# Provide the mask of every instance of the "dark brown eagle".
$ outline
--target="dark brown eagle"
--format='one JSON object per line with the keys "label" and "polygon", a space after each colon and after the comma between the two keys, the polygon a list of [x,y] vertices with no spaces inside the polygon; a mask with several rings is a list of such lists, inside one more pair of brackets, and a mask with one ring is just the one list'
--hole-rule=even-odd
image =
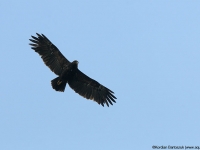
{"label": "dark brown eagle", "polygon": [[32,39],[28,39],[33,43],[30,44],[32,49],[40,55],[44,62],[58,77],[52,80],[51,82],[52,88],[56,90],[57,91],[64,92],[67,82],[69,85],[75,92],[84,97],[95,101],[103,106],[104,106],[105,102],[109,108],[109,104],[113,105],[112,101],[116,103],[115,99],[117,98],[113,95],[115,93],[114,92],[89,77],[83,73],[78,69],[78,62],[79,61],[75,60],[72,62],[68,61],[62,54],[59,50],[45,35],[36,33],[38,37],[32,36],[31,35]]}

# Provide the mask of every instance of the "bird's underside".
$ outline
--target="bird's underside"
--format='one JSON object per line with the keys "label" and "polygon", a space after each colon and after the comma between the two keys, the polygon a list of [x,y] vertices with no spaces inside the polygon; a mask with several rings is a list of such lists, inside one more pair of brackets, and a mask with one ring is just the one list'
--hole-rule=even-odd
{"label": "bird's underside", "polygon": [[78,69],[78,61],[74,60],[76,61],[71,62],[66,59],[55,45],[51,43],[51,42],[47,37],[42,34],[40,34],[36,33],[37,37],[33,36],[32,35],[30,40],[32,43],[30,44],[32,49],[40,55],[44,62],[58,77],[54,79],[51,81],[52,87],[54,90],[64,92],[66,84],[68,84],[75,92],[84,97],[88,99],[96,101],[97,103],[102,105],[103,107],[105,103],[108,107],[110,103],[112,106],[114,101],[114,103],[116,103],[115,99],[114,92],[89,77],[83,73]]}

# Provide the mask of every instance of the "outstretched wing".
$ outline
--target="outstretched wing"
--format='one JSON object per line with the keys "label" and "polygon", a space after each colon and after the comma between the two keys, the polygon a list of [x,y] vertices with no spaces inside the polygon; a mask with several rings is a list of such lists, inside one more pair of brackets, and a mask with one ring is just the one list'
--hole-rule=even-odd
{"label": "outstretched wing", "polygon": [[87,76],[78,69],[77,70],[77,71],[71,80],[68,81],[69,86],[77,93],[82,96],[88,99],[94,100],[95,101],[103,106],[104,106],[105,102],[108,107],[109,107],[109,104],[113,105],[112,102],[116,103],[115,99],[117,98],[113,95],[114,93],[114,92],[104,86],[100,84],[96,81]]}
{"label": "outstretched wing", "polygon": [[64,67],[70,63],[62,54],[57,47],[53,44],[51,42],[45,35],[36,33],[38,37],[31,36],[32,38],[33,39],[28,39],[33,43],[29,44],[32,46],[31,48],[40,55],[44,62],[55,74],[59,75],[61,74]]}

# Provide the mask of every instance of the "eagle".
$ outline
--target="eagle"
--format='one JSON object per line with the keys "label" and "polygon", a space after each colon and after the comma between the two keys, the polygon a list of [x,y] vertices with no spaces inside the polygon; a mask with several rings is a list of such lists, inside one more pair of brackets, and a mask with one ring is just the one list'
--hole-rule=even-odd
{"label": "eagle", "polygon": [[63,56],[63,55],[59,50],[44,34],[40,34],[36,33],[38,37],[32,36],[31,35],[32,39],[28,39],[33,43],[28,44],[32,46],[31,49],[32,49],[40,55],[46,66],[48,66],[52,72],[54,72],[57,76],[56,78],[51,81],[52,88],[57,91],[64,92],[65,88],[67,84],[77,93],[87,99],[93,100],[103,107],[105,103],[109,108],[109,104],[113,105],[113,102],[116,103],[115,99],[118,99],[114,96],[114,92],[109,89],[101,84],[95,80],[89,77],[82,72],[78,69],[78,62],[79,61],[75,60],[71,62]]}

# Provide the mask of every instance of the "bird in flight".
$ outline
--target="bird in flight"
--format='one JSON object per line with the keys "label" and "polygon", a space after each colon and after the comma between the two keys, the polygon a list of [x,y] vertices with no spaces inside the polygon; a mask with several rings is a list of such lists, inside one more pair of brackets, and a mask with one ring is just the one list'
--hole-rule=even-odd
{"label": "bird in flight", "polygon": [[63,56],[63,55],[59,50],[45,35],[36,33],[38,37],[32,36],[31,35],[32,39],[28,39],[33,43],[30,43],[32,49],[40,55],[45,64],[49,67],[51,71],[55,73],[58,77],[57,77],[51,81],[52,88],[57,91],[64,92],[67,83],[76,93],[77,93],[87,99],[93,100],[99,104],[101,104],[103,107],[105,103],[109,108],[109,104],[113,105],[113,102],[116,103],[115,99],[118,99],[114,96],[114,92],[99,83],[86,75],[78,69],[78,62],[79,61],[75,60],[71,62]]}

